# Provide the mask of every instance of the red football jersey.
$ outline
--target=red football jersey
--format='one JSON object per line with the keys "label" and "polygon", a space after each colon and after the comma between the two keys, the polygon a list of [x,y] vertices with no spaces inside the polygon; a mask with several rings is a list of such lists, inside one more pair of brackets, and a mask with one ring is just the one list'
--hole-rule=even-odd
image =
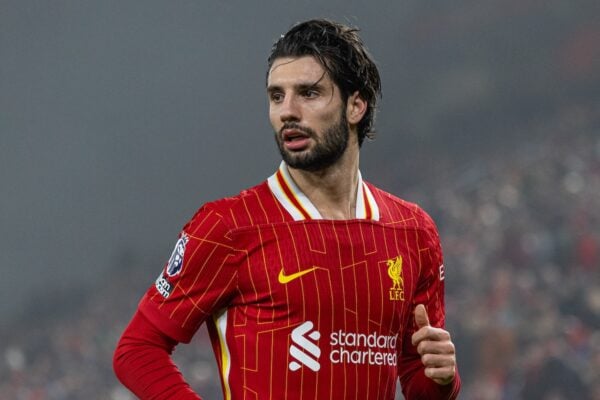
{"label": "red football jersey", "polygon": [[225,399],[394,399],[397,378],[408,379],[422,368],[420,358],[410,340],[416,328],[412,311],[418,303],[425,303],[432,326],[444,327],[443,262],[437,231],[431,219],[417,206],[399,199],[359,179],[356,218],[351,220],[325,220],[297,187],[283,164],[278,171],[265,182],[236,196],[204,205],[184,228],[166,267],[140,303],[140,311],[163,332],[180,342],[189,342],[202,323],[207,323],[220,371]]}

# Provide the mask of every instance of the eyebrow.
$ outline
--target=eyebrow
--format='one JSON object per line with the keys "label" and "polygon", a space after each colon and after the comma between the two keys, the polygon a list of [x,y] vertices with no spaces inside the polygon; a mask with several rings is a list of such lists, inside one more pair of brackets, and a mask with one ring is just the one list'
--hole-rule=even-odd
{"label": "eyebrow", "polygon": [[[326,86],[321,82],[327,74],[323,73],[316,82],[301,82],[293,85],[294,89],[299,92],[305,91],[311,89],[319,88],[323,88]],[[283,88],[279,85],[268,85],[267,88],[267,93],[271,93],[281,91]]]}
{"label": "eyebrow", "polygon": [[[310,89],[319,88],[324,86],[317,82],[315,83],[301,83],[295,84],[293,85],[293,89],[299,92],[305,91]],[[280,85],[269,85],[267,88],[267,92],[270,93],[280,91],[283,89]]]}

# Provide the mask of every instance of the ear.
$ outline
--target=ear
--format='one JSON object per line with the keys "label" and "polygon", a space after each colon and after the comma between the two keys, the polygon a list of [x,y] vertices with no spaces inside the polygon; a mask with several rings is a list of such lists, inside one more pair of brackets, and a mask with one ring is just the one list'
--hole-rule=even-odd
{"label": "ear", "polygon": [[349,124],[357,125],[361,120],[366,112],[368,104],[360,95],[358,90],[348,97],[346,111],[346,117]]}

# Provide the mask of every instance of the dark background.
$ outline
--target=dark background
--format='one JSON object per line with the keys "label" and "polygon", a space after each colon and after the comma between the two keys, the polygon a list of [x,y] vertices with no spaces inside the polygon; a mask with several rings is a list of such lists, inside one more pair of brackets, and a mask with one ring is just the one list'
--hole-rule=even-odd
{"label": "dark background", "polygon": [[[279,163],[267,116],[265,88],[266,58],[273,42],[295,22],[312,17],[326,17],[360,27],[363,38],[380,67],[384,90],[376,125],[379,137],[361,151],[361,168],[364,178],[426,208],[438,222],[446,255],[448,319],[457,341],[466,383],[463,399],[520,398],[528,386],[527,379],[510,377],[518,367],[531,383],[553,355],[574,377],[568,388],[583,387],[582,398],[600,398],[596,375],[579,371],[600,368],[599,215],[600,2],[590,0],[541,2],[525,0],[360,2],[356,1],[222,1],[4,1],[0,1],[0,313],[3,340],[0,349],[0,398],[128,398],[110,374],[111,348],[143,292],[160,271],[183,224],[203,202],[234,194],[267,178]],[[200,342],[197,355],[181,361],[208,394],[217,380],[206,343]],[[102,370],[89,372],[104,392],[81,388],[94,386],[72,372],[84,360]],[[60,373],[55,363],[74,351]],[[523,308],[521,301],[536,305]]]}

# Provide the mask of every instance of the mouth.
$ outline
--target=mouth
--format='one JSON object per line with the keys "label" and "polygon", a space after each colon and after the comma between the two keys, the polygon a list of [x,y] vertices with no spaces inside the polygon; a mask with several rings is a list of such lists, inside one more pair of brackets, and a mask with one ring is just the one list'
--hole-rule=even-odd
{"label": "mouth", "polygon": [[311,136],[302,130],[290,128],[291,129],[283,129],[281,135],[283,142],[285,148],[289,150],[296,151],[304,150],[308,145]]}
{"label": "mouth", "polygon": [[310,136],[309,135],[301,130],[290,128],[292,129],[283,129],[282,132],[282,137],[283,141],[288,142],[307,138]]}

